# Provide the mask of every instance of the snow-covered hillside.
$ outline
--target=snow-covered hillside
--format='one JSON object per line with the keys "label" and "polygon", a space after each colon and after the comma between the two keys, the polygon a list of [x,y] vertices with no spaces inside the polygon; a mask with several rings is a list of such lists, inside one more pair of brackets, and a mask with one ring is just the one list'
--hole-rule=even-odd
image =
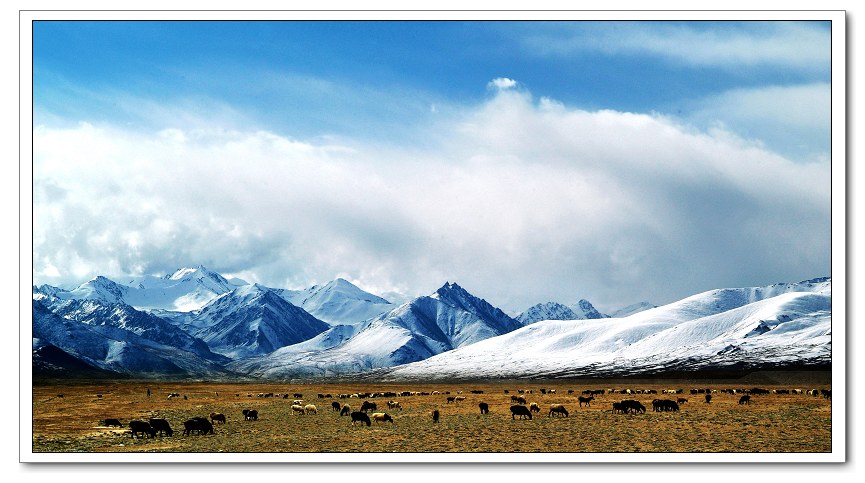
{"label": "snow-covered hillside", "polygon": [[655,305],[645,301],[634,304],[632,304],[609,313],[609,317],[614,318],[621,318],[629,316],[643,311],[652,309],[658,307]]}
{"label": "snow-covered hillside", "polygon": [[696,295],[672,304],[641,312],[625,318],[582,321],[542,321],[510,333],[390,370],[385,377],[389,379],[413,378],[434,379],[627,375],[675,370],[715,369],[729,367],[768,367],[786,364],[825,364],[831,362],[831,279],[817,279],[795,284],[777,284],[766,287],[715,290]]}
{"label": "snow-covered hillside", "polygon": [[315,317],[330,324],[354,324],[362,322],[392,310],[396,306],[382,298],[364,291],[344,279],[338,278],[322,286],[317,285],[307,289],[296,291],[281,289],[274,290],[289,302],[305,310]]}
{"label": "snow-covered hillside", "polygon": [[233,370],[263,377],[282,377],[286,376],[344,374],[391,366],[424,359],[434,355],[515,330],[521,327],[519,323],[485,301],[470,294],[457,284],[447,283],[433,294],[416,299],[353,329],[342,326],[332,329],[330,333],[296,347],[286,347],[266,356],[234,363],[228,366]]}
{"label": "snow-covered hillside", "polygon": [[143,277],[121,283],[99,276],[71,290],[45,285],[33,288],[34,365],[54,372],[66,367],[144,377],[181,376],[225,377],[235,375],[272,378],[361,374],[397,379],[549,377],[623,375],[689,370],[831,364],[831,279],[707,291],[661,307],[643,303],[617,311],[618,317],[605,316],[584,299],[570,307],[555,303],[538,304],[515,319],[454,283],[446,283],[433,293],[396,306],[341,279],[299,291],[270,288],[236,279],[230,280],[201,266],[181,269],[165,277]]}
{"label": "snow-covered hillside", "polygon": [[220,295],[232,290],[237,287],[217,273],[202,266],[195,268],[183,268],[163,277],[148,276],[127,280],[122,284],[102,276],[98,276],[69,291],[45,285],[37,289],[42,292],[66,300],[93,300],[108,303],[123,303],[134,307],[139,310],[149,310],[154,309],[185,312],[199,309]]}

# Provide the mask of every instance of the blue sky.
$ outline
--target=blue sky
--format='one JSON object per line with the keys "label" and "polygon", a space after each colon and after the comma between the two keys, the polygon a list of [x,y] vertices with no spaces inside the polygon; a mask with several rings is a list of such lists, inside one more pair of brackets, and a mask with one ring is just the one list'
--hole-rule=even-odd
{"label": "blue sky", "polygon": [[[665,303],[706,289],[799,280],[828,274],[830,255],[830,26],[829,22],[46,22],[34,23],[34,282],[70,285],[96,274],[138,275],[198,264],[276,286],[306,286],[342,276],[378,293],[428,294],[449,279],[513,311],[550,299],[573,304],[582,297],[609,308],[643,300]],[[702,265],[699,276],[686,266]]]}
{"label": "blue sky", "polygon": [[[373,135],[379,130],[426,123],[432,107],[482,103],[489,94],[483,87],[494,77],[516,78],[522,87],[578,108],[662,113],[698,121],[702,104],[731,91],[829,84],[829,22],[797,23],[771,22],[479,22],[356,22],[39,22],[34,25],[34,59],[36,110],[75,116],[79,111],[98,120],[149,123],[136,108],[117,104],[116,96],[129,96],[161,101],[226,103],[248,116],[247,121],[306,137],[324,134]],[[728,43],[745,51],[732,53],[729,57],[700,58],[697,44],[694,52],[678,52],[669,48],[680,38],[682,42],[710,45]],[[828,150],[828,133],[814,135],[812,152]],[[637,36],[646,42],[641,46],[623,40]],[[736,45],[749,40],[753,45]]]}

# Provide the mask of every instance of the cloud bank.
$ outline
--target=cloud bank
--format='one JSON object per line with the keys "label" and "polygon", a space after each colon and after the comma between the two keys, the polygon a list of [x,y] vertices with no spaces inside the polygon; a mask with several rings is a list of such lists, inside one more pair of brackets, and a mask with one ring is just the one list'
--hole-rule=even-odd
{"label": "cloud bank", "polygon": [[489,100],[427,127],[430,145],[408,147],[352,140],[335,143],[292,139],[267,131],[174,125],[154,133],[110,125],[38,126],[34,133],[34,282],[70,286],[100,273],[117,277],[167,273],[181,266],[203,264],[223,273],[274,286],[296,289],[342,276],[375,293],[429,294],[446,281],[455,281],[494,304],[515,312],[547,299],[571,304],[584,297],[602,307],[617,308],[643,299],[662,304],[706,289],[790,281],[828,274],[830,257],[830,172],[828,162],[797,163],[721,129],[701,131],[665,117],[612,111],[584,111],[505,87]]}
{"label": "cloud bank", "polygon": [[782,67],[810,71],[815,69],[824,70],[830,64],[831,44],[828,22],[787,22],[777,21],[736,23],[696,22],[685,23],[648,21],[644,22],[609,22],[563,23],[556,28],[539,29],[526,36],[524,44],[528,49],[542,55],[562,56],[582,52],[601,52],[608,55],[649,55],[690,66],[738,69],[760,66]]}

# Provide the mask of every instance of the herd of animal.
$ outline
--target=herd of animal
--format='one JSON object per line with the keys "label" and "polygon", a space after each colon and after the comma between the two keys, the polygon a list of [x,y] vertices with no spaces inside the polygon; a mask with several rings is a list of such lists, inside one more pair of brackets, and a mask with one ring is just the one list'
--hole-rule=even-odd
{"label": "herd of animal", "polygon": [[[394,418],[386,412],[379,411],[378,403],[365,399],[357,411],[353,410],[350,404],[332,401],[331,411],[350,418],[352,426],[359,422],[367,427],[375,423],[394,423]],[[751,404],[751,395],[776,394],[803,394],[831,399],[831,390],[768,390],[760,388],[744,389],[691,389],[690,394],[704,394],[705,403],[711,403],[713,393],[740,395],[739,405]],[[135,419],[128,423],[130,438],[152,438],[158,435],[172,436],[174,432],[165,418],[151,418],[147,421]],[[207,417],[192,417],[182,422],[184,436],[215,434],[214,425],[225,424],[227,419],[226,414],[213,412]],[[534,394],[534,390],[518,390],[516,395],[511,395],[510,411],[513,419],[532,419],[533,415],[541,412],[540,404],[534,402],[528,403],[527,395]],[[447,396],[450,392],[424,392],[405,391],[393,392],[340,394],[339,399],[390,397],[406,397],[418,395],[446,395],[445,404],[457,404],[466,400],[465,396]],[[580,407],[590,407],[596,396],[623,394],[658,394],[658,390],[607,389],[583,390],[577,400]],[[646,406],[634,398],[611,402],[612,414],[645,414]],[[652,412],[679,412],[681,405],[689,401],[683,396],[673,399],[652,399]],[[297,415],[318,415],[318,408],[313,404],[303,404],[303,394],[295,393],[290,409]],[[570,413],[563,403],[549,404],[548,417],[568,417]],[[242,409],[243,421],[257,421],[259,416],[257,409]],[[100,422],[107,427],[125,427],[118,418],[107,418]],[[387,409],[402,411],[404,405],[399,401],[390,398],[386,403]],[[486,402],[478,402],[478,407],[482,416],[490,413],[490,405]],[[441,413],[437,408],[429,413],[434,424],[440,421]],[[685,393],[683,389],[664,389],[661,394],[676,395]],[[258,397],[281,397],[288,400],[288,394],[260,393]],[[540,394],[556,394],[556,390],[541,388]],[[334,398],[332,394],[318,394],[319,399]],[[179,397],[179,393],[169,393],[169,399]],[[471,390],[471,394],[484,394],[481,390]],[[574,390],[567,390],[568,395],[573,394]]]}

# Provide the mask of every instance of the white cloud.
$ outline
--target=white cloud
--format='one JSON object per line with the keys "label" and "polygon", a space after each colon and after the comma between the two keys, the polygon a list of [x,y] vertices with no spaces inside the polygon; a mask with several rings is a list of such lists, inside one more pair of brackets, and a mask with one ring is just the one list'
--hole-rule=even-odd
{"label": "white cloud", "polygon": [[488,83],[488,88],[493,88],[499,90],[505,90],[513,88],[517,85],[517,81],[512,79],[503,77],[499,77],[492,80]]}
{"label": "white cloud", "polygon": [[758,140],[773,150],[794,159],[804,161],[825,158],[829,151],[831,132],[831,85],[827,83],[813,83],[803,85],[781,86],[768,86],[727,91],[698,101],[691,108],[693,112],[687,116],[692,123],[708,126],[719,123],[747,138]]}
{"label": "white cloud", "polygon": [[701,29],[701,23],[650,22],[572,22],[559,24],[555,27],[548,24],[544,30],[535,30],[525,37],[525,45],[532,51],[547,55],[572,55],[576,53],[593,51],[613,55],[647,54],[694,66],[712,66],[737,69],[748,66],[786,66],[798,69],[824,69],[829,65],[831,46],[829,28],[816,22],[727,22],[712,25],[717,28]]}
{"label": "white cloud", "polygon": [[160,135],[107,126],[38,127],[34,134],[34,274],[38,283],[68,283],[97,274],[152,273],[200,263],[270,285],[297,288],[343,276],[373,290],[428,294],[448,279],[506,309],[519,310],[546,299],[570,303],[585,297],[602,306],[624,305],[645,299],[658,303],[714,287],[767,283],[826,275],[829,269],[829,170],[826,164],[793,162],[724,131],[700,132],[662,117],[618,112],[573,110],[549,98],[537,104],[528,93],[510,89],[452,122],[430,126],[431,147],[382,146],[355,140],[349,145],[302,142],[264,131],[185,130],[176,126]]}

